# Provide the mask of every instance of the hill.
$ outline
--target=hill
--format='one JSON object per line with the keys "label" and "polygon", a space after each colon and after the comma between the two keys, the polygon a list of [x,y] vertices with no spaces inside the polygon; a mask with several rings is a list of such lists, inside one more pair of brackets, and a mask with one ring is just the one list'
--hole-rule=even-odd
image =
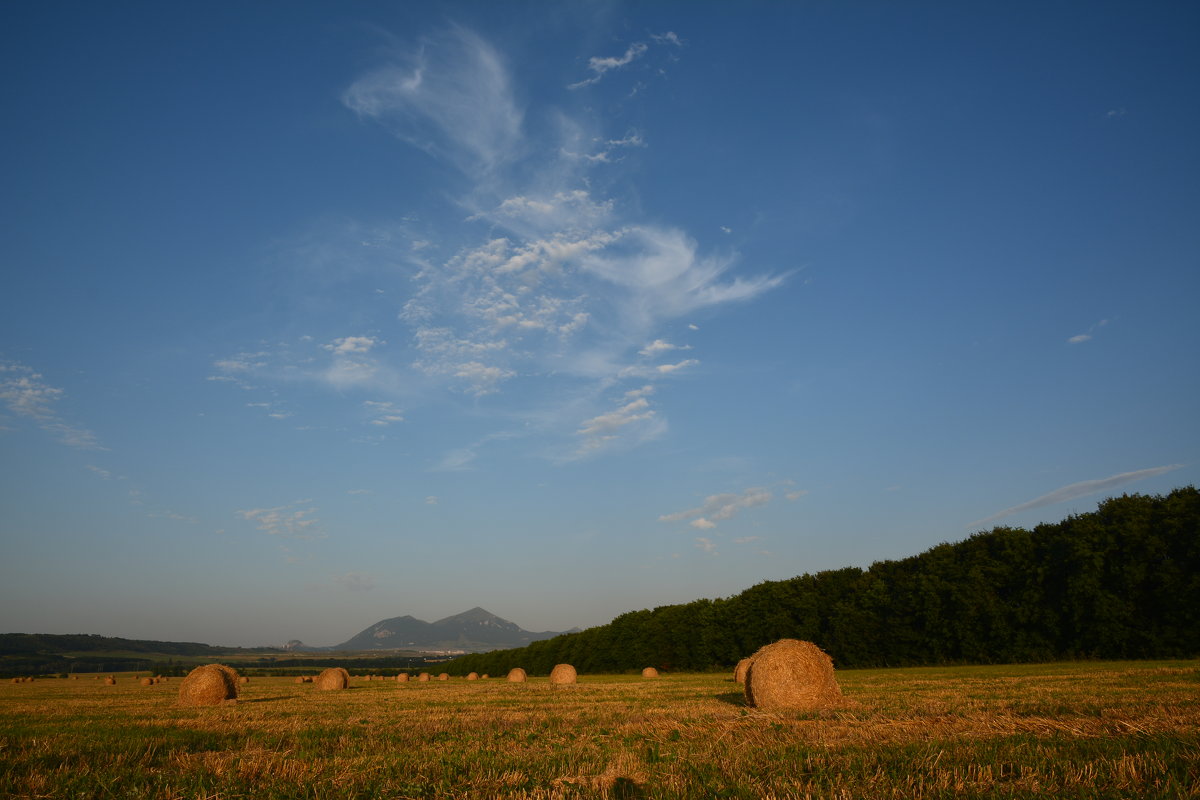
{"label": "hill", "polygon": [[429,623],[408,615],[386,619],[375,623],[333,649],[353,651],[399,650],[434,651],[460,651],[473,652],[522,647],[533,642],[559,636],[562,632],[531,632],[480,607],[476,608]]}
{"label": "hill", "polygon": [[1200,652],[1200,492],[1188,486],[1164,496],[1127,495],[1102,502],[1096,511],[1033,529],[998,527],[954,544],[942,544],[911,558],[876,562],[867,570],[851,567],[761,583],[733,597],[629,612],[604,625],[512,650],[460,657],[447,667],[454,675],[474,671],[500,674],[515,666],[544,673],[558,663],[570,663],[586,673],[634,670],[648,666],[679,670],[726,669],[765,643],[788,637],[813,641],[830,653],[838,667],[1040,662],[1056,660],[1196,657]]}

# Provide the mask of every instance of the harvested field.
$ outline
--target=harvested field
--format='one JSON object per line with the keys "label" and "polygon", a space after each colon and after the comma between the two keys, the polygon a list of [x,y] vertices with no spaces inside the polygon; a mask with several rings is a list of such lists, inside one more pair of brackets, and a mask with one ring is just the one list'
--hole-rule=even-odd
{"label": "harvested field", "polygon": [[638,675],[584,675],[570,693],[557,690],[542,676],[517,687],[504,681],[413,682],[402,692],[384,682],[356,682],[341,692],[315,692],[286,678],[257,678],[242,687],[239,704],[200,708],[177,707],[171,686],[142,687],[126,678],[107,688],[90,681],[44,681],[23,685],[0,683],[0,797],[258,797],[539,798],[616,797],[656,798],[951,797],[1200,797],[1200,661],[1175,661],[838,671],[845,702],[834,710],[766,712],[750,708],[730,674],[679,674],[649,682]]}

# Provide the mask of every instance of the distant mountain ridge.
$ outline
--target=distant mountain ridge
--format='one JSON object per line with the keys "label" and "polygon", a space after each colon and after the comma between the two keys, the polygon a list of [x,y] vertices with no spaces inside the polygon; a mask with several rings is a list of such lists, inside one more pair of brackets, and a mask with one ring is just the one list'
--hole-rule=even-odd
{"label": "distant mountain ridge", "polygon": [[563,632],[531,632],[480,607],[476,607],[467,611],[441,619],[431,623],[407,615],[379,621],[332,649],[356,651],[389,650],[443,651],[479,652],[520,647],[536,641],[555,637]]}

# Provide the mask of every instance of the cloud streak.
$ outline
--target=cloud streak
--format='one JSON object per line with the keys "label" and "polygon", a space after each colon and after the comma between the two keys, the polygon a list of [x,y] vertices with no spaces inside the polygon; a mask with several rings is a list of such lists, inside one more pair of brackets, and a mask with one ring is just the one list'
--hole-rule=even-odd
{"label": "cloud streak", "polygon": [[1169,465],[1118,474],[1105,478],[1079,482],[1067,485],[1025,503],[1004,510],[985,518],[968,524],[967,528],[976,528],[1020,512],[1057,504],[1081,497],[1115,488],[1148,478],[1153,477],[1181,468],[1182,464]]}
{"label": "cloud streak", "polygon": [[741,493],[723,493],[706,497],[704,503],[698,507],[659,516],[659,521],[674,522],[690,520],[689,526],[699,529],[711,529],[717,527],[717,522],[730,520],[743,510],[763,505],[771,501],[773,495],[768,489],[757,487],[744,489]]}
{"label": "cloud streak", "polygon": [[71,425],[62,419],[55,407],[65,394],[63,390],[47,383],[43,375],[20,363],[0,362],[0,399],[13,415],[30,420],[41,429],[54,436],[63,444],[85,450],[105,450],[91,431]]}

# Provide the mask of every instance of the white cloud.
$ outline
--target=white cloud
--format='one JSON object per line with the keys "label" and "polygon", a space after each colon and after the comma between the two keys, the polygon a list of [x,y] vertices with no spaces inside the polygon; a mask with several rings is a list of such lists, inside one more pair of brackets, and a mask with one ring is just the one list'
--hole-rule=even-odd
{"label": "white cloud", "polygon": [[656,367],[657,372],[661,374],[670,374],[683,369],[699,364],[700,362],[695,359],[688,359],[674,364],[661,364]]}
{"label": "white cloud", "polygon": [[703,517],[699,517],[699,518],[692,520],[689,525],[698,529],[712,529],[717,527],[716,523],[709,520]]}
{"label": "white cloud", "polygon": [[592,77],[570,85],[567,88],[572,90],[585,87],[597,83],[606,72],[626,66],[643,55],[649,47],[644,43],[638,42],[630,45],[622,56],[614,57],[593,57],[589,59],[588,66],[591,71],[595,73]]}
{"label": "white cloud", "polygon": [[393,62],[356,80],[343,94],[342,102],[361,117],[379,122],[400,138],[432,154],[449,160],[467,173],[488,172],[514,158],[520,145],[523,114],[515,102],[507,68],[494,48],[476,34],[456,26],[438,36],[424,38],[418,48],[394,50]]}
{"label": "white cloud", "polygon": [[29,419],[41,429],[54,436],[63,444],[87,450],[105,450],[91,431],[68,424],[57,414],[56,405],[65,395],[64,391],[47,383],[42,375],[19,363],[0,362],[0,399],[12,414]]}
{"label": "white cloud", "polygon": [[397,422],[405,421],[402,412],[392,402],[384,401],[364,401],[364,406],[369,417],[368,423],[376,426],[385,427]]}
{"label": "white cloud", "polygon": [[980,520],[968,524],[967,528],[976,528],[1016,513],[1057,504],[1163,474],[1181,468],[1182,464],[1169,465],[1113,475],[1106,478],[1084,481],[1067,485],[1032,500],[996,513]]}
{"label": "white cloud", "polygon": [[336,339],[323,347],[337,355],[363,354],[367,353],[374,347],[383,343],[373,337],[354,336]]}
{"label": "white cloud", "polygon": [[662,339],[657,339],[638,351],[640,355],[650,357],[663,352],[678,350],[691,350],[691,345],[674,345]]}
{"label": "white cloud", "polygon": [[235,511],[236,514],[244,519],[255,523],[257,529],[270,535],[309,539],[324,538],[325,534],[320,528],[320,522],[313,516],[317,511],[316,507],[296,508],[307,500],[300,503],[270,508],[260,508]]}
{"label": "white cloud", "polygon": [[1068,344],[1080,344],[1091,340],[1096,329],[1106,326],[1110,321],[1107,319],[1103,319],[1093,325],[1084,333],[1078,334],[1067,339]]}
{"label": "white cloud", "polygon": [[789,501],[795,501],[805,496],[809,493],[808,490],[796,490],[785,493],[785,498]]}
{"label": "white cloud", "polygon": [[[692,519],[690,524],[696,527],[715,527],[716,522],[729,520],[741,511],[768,503],[772,498],[771,492],[764,488],[748,488],[739,493],[725,493],[708,496],[702,505],[698,507],[660,516],[659,521],[674,522]],[[704,524],[696,525],[702,519]]]}
{"label": "white cloud", "polygon": [[697,537],[694,541],[696,547],[709,554],[717,555],[716,544],[710,539],[703,537]]}
{"label": "white cloud", "polygon": [[425,498],[425,504],[430,505],[438,505],[440,499],[436,496],[430,495]]}

